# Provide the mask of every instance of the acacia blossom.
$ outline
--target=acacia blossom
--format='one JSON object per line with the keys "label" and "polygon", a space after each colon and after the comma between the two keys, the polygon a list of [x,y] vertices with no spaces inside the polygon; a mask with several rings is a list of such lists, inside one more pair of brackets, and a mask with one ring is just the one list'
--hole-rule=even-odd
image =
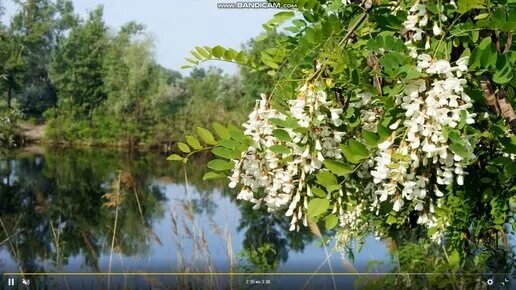
{"label": "acacia blossom", "polygon": [[425,49],[430,49],[430,35],[436,36],[440,36],[443,32],[442,28],[448,20],[444,12],[444,5],[439,5],[435,7],[438,11],[437,15],[432,13],[428,8],[425,0],[421,1],[417,1],[410,9],[406,21],[402,23],[406,31],[410,33],[410,38],[406,44],[409,49],[411,56],[416,57],[417,55],[416,47],[414,46],[413,42],[419,42],[425,40]]}
{"label": "acacia blossom", "polygon": [[[244,134],[251,137],[254,142],[242,155],[239,160],[234,160],[236,165],[230,178],[230,187],[234,187],[241,183],[242,189],[236,198],[249,201],[255,204],[254,208],[259,208],[262,204],[271,212],[286,208],[286,215],[291,217],[291,230],[298,230],[300,222],[307,227],[307,218],[306,213],[308,198],[312,196],[309,187],[305,184],[307,175],[313,173],[321,168],[325,158],[342,159],[342,153],[338,146],[342,141],[343,133],[335,128],[343,124],[341,119],[342,109],[333,101],[329,100],[325,90],[312,83],[306,83],[300,90],[297,98],[288,102],[289,108],[288,113],[295,121],[299,130],[286,127],[280,127],[272,122],[271,119],[287,120],[287,116],[271,107],[265,95],[261,99],[249,116],[249,120],[244,124]],[[282,130],[288,133],[290,141],[282,141],[273,135],[275,130]],[[288,152],[274,150],[276,145],[286,148]]]}
{"label": "acacia blossom", "polygon": [[[473,146],[459,129],[466,124],[473,124],[476,114],[468,112],[472,105],[472,99],[463,91],[467,82],[462,76],[467,70],[467,57],[457,60],[454,66],[444,59],[434,59],[428,54],[416,52],[413,42],[420,41],[428,22],[428,12],[425,5],[417,2],[411,10],[407,20],[404,24],[407,30],[415,32],[408,42],[412,57],[416,60],[417,68],[425,78],[411,80],[406,83],[402,94],[397,97],[396,102],[404,111],[403,115],[391,125],[390,129],[395,130],[391,136],[378,146],[379,151],[373,159],[374,165],[370,173],[374,185],[366,187],[366,192],[373,195],[372,210],[379,214],[380,204],[385,201],[390,201],[395,212],[401,211],[408,206],[419,213],[417,222],[430,228],[437,227],[441,229],[446,225],[438,225],[434,214],[436,206],[440,206],[439,198],[443,196],[444,187],[454,184],[464,185],[465,159],[450,149],[451,141],[448,135],[452,131],[465,143],[468,150]],[[371,168],[371,161],[361,167],[362,175],[367,176],[367,170]],[[442,231],[437,231],[432,236],[432,240],[439,241],[442,237]],[[443,31],[434,23],[432,30],[436,36]],[[442,16],[440,21],[445,21]]]}

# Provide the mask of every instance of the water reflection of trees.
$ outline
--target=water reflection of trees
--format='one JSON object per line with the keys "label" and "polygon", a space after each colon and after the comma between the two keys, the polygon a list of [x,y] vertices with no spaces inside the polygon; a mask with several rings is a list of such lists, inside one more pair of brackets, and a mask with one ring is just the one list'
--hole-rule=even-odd
{"label": "water reflection of trees", "polygon": [[[44,155],[19,154],[0,161],[0,217],[6,229],[0,228],[0,241],[8,239],[2,246],[17,260],[21,271],[28,272],[45,271],[40,261],[51,261],[57,268],[67,265],[70,257],[81,256],[86,266],[99,271],[99,255],[109,253],[115,213],[114,208],[105,205],[109,202],[105,197],[120,176],[123,200],[120,204],[115,247],[120,255],[146,255],[151,240],[159,241],[160,237],[152,232],[151,221],[164,215],[163,201],[165,197],[159,185],[168,184],[184,185],[186,172],[189,187],[196,192],[190,201],[194,214],[205,214],[212,217],[217,210],[217,201],[213,197],[213,191],[224,189],[226,181],[202,182],[203,166],[209,156],[202,156],[189,162],[189,166],[167,162],[163,156],[150,153],[126,153],[108,150],[47,150]],[[287,260],[289,250],[302,251],[306,242],[312,240],[309,232],[293,233],[288,231],[288,221],[280,216],[266,215],[243,204],[240,208],[241,214],[239,230],[245,231],[243,245],[244,251],[253,251],[264,245],[273,245],[275,255],[265,254],[268,265],[276,265]],[[222,192],[234,202],[233,192]]]}
{"label": "water reflection of trees", "polygon": [[[141,229],[149,229],[152,219],[164,214],[159,202],[165,198],[156,184],[151,181],[152,173],[141,168],[154,168],[146,158],[125,158],[117,153],[76,151],[56,152],[49,151],[44,156],[32,156],[9,158],[0,162],[0,216],[5,228],[0,229],[0,240],[9,239],[3,245],[18,262],[20,269],[25,272],[45,271],[37,261],[52,261],[57,268],[67,264],[70,257],[82,255],[87,266],[98,270],[99,255],[109,249],[104,243],[112,234],[113,210],[102,205],[106,202],[102,197],[109,188],[119,169],[124,172],[133,179],[132,187],[124,189],[133,191],[120,207],[120,221],[117,239],[117,251],[124,255],[140,254],[146,250],[148,245],[148,233]],[[142,214],[137,208],[136,193],[141,204]]]}
{"label": "water reflection of trees", "polygon": [[[9,252],[19,264],[20,270],[25,272],[46,271],[40,261],[50,261],[58,268],[67,264],[71,257],[78,256],[83,257],[85,266],[99,271],[99,255],[109,253],[115,213],[113,208],[105,205],[107,201],[105,195],[110,192],[113,184],[120,177],[122,181],[120,187],[124,197],[120,204],[115,249],[120,255],[146,255],[151,242],[162,238],[152,232],[152,221],[164,216],[164,195],[162,185],[167,183],[183,186],[185,181],[185,170],[189,188],[197,193],[190,196],[193,214],[213,216],[218,210],[218,201],[212,192],[219,190],[234,202],[236,194],[230,190],[224,190],[226,181],[201,182],[207,155],[193,160],[185,167],[181,164],[167,162],[163,156],[151,154],[125,153],[106,150],[84,151],[67,150],[63,151],[49,151],[42,155],[13,156],[0,161],[0,239],[2,248]],[[389,276],[373,280],[359,280],[360,285],[372,289],[381,285],[390,285],[394,288],[410,285],[434,285],[438,288],[455,287],[461,283],[469,287],[475,287],[478,277],[465,279],[463,273],[508,273],[514,270],[514,251],[503,251],[498,248],[476,249],[470,253],[467,262],[460,265],[455,264],[456,253],[445,253],[442,248],[431,245],[421,232],[401,230],[391,234],[395,247],[390,247],[395,267],[392,272],[417,272],[446,273],[441,276]],[[313,241],[313,235],[306,230],[297,233],[288,231],[289,221],[282,216],[268,214],[259,210],[254,210],[246,203],[238,204],[240,211],[238,230],[244,233],[242,243],[245,271],[274,271],[280,263],[287,262],[289,251],[304,251],[305,245]]]}

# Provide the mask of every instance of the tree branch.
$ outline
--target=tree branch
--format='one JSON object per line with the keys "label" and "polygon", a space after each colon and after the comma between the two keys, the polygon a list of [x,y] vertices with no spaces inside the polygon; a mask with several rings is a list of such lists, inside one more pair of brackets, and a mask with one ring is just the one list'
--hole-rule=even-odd
{"label": "tree branch", "polygon": [[379,76],[381,70],[378,58],[376,57],[374,53],[370,53],[367,59],[367,63],[370,68],[372,69],[373,73],[373,86],[375,87],[377,91],[380,96],[383,94],[382,91],[382,80]]}
{"label": "tree branch", "polygon": [[497,115],[501,115],[505,120],[510,127],[513,134],[516,134],[516,114],[513,109],[509,99],[508,100],[507,93],[503,90],[499,90],[496,94],[491,82],[487,76],[483,76],[480,82],[484,97],[486,101],[490,107]]}
{"label": "tree branch", "polygon": [[499,90],[497,94],[497,98],[498,104],[500,108],[501,113],[504,118],[506,122],[510,127],[512,131],[513,134],[516,134],[516,114],[507,96],[507,93],[503,90]]}
{"label": "tree branch", "polygon": [[483,76],[480,82],[484,97],[486,101],[493,111],[494,111],[496,115],[500,115],[500,109],[497,102],[495,94],[490,81],[488,77],[487,76]]}
{"label": "tree branch", "polygon": [[512,33],[508,33],[507,38],[507,39],[504,50],[502,53],[502,54],[506,54],[510,49],[512,44]]}

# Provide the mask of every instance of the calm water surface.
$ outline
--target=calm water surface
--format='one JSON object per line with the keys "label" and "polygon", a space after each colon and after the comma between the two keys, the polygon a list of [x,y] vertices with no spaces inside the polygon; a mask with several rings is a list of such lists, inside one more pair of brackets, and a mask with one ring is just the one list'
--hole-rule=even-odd
{"label": "calm water surface", "polygon": [[[236,201],[234,192],[227,191],[222,182],[202,182],[204,160],[194,160],[186,167],[166,161],[164,156],[151,153],[128,153],[105,150],[80,151],[76,150],[48,150],[38,153],[17,153],[3,158],[0,163],[0,206],[1,228],[0,272],[46,273],[65,272],[247,272],[260,270],[284,272],[327,272],[331,270],[337,272],[349,272],[352,267],[359,271],[370,271],[368,261],[381,260],[385,269],[389,266],[389,252],[381,242],[370,238],[360,252],[356,254],[353,266],[330,247],[327,248],[330,264],[320,240],[307,231],[296,233],[288,232],[288,220],[278,216],[264,215]],[[263,263],[257,262],[245,254],[245,249],[255,249],[269,243]],[[302,286],[310,276],[296,278]],[[382,266],[375,265],[375,270],[382,270]],[[247,283],[254,279],[249,275]],[[316,276],[312,281],[322,280]]]}
{"label": "calm water surface", "polygon": [[[394,262],[384,242],[369,238],[352,261],[345,259],[330,246],[323,248],[320,240],[307,231],[296,233],[288,232],[288,220],[278,216],[266,215],[236,201],[234,192],[226,190],[223,182],[202,182],[204,159],[192,160],[186,167],[166,161],[164,156],[151,153],[128,153],[105,150],[48,150],[38,153],[16,153],[0,160],[0,272],[46,273],[67,272],[98,273],[103,272],[127,273],[162,272],[320,272],[385,272],[391,270]],[[129,288],[183,287],[198,288],[194,285],[212,288],[245,288],[249,286],[273,289],[281,279],[286,280],[295,288],[317,289],[350,286],[358,277],[339,277],[334,281],[328,276],[265,277],[250,275],[233,279],[225,277],[183,277],[154,275],[102,277],[33,277],[32,287],[43,289],[42,285],[63,289],[96,287],[116,289]],[[21,286],[18,276],[16,286]]]}

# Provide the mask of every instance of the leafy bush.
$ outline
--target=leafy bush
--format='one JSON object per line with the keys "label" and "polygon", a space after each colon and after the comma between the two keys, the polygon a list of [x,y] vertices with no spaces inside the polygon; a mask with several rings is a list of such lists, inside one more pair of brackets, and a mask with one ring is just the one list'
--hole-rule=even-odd
{"label": "leafy bush", "polygon": [[16,125],[18,121],[21,117],[21,113],[16,110],[4,108],[0,108],[0,147],[12,147],[16,146],[16,138],[18,133],[16,129]]}

